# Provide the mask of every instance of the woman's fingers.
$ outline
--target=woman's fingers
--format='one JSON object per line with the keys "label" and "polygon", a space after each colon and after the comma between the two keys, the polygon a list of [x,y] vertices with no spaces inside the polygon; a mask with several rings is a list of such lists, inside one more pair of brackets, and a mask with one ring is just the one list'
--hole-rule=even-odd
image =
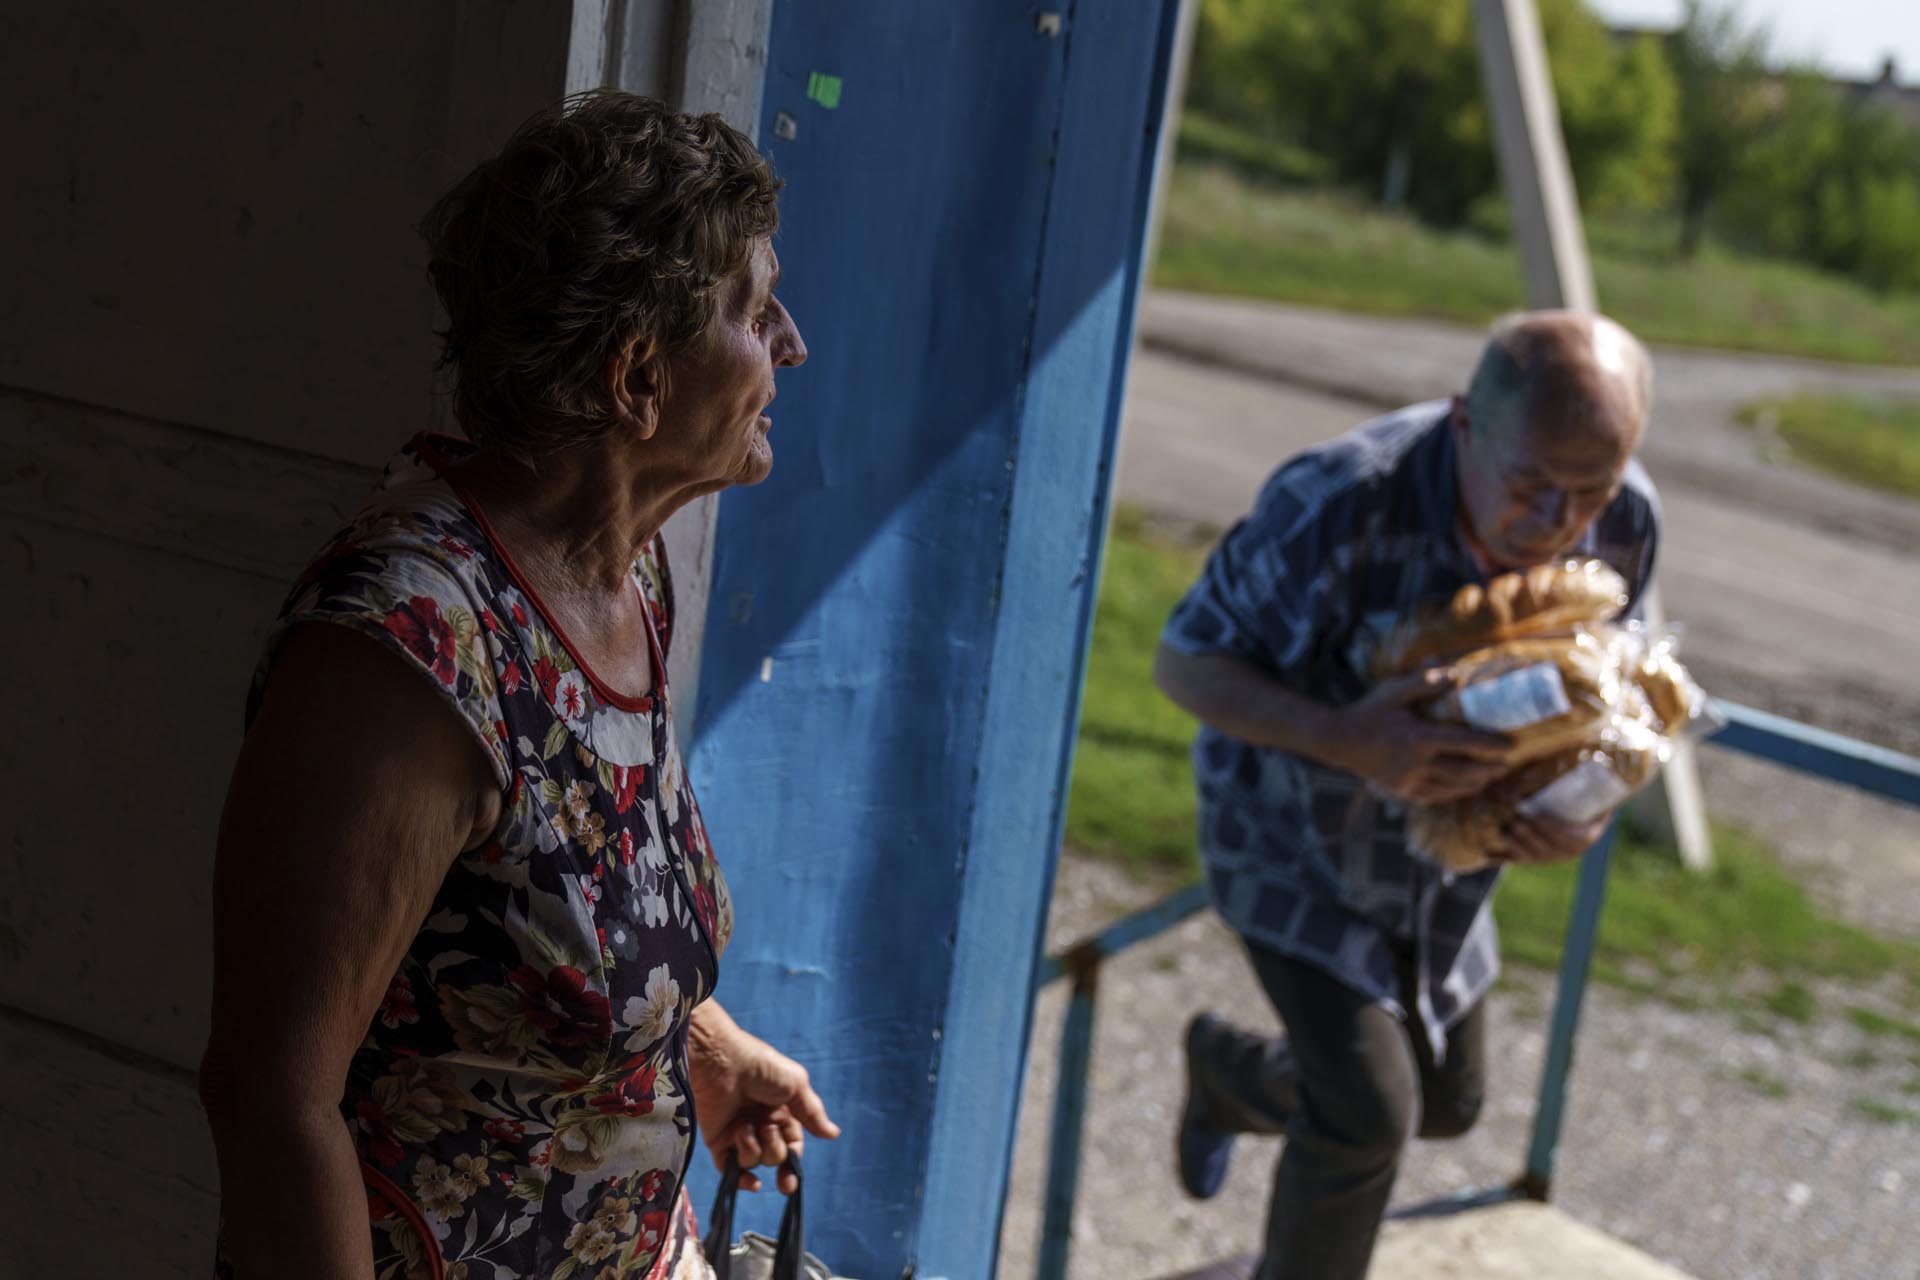
{"label": "woman's fingers", "polygon": [[779,1123],[768,1122],[760,1125],[758,1130],[759,1144],[762,1154],[761,1163],[772,1165],[782,1164],[788,1156],[788,1143]]}
{"label": "woman's fingers", "polygon": [[733,1145],[739,1165],[745,1170],[762,1163],[763,1149],[757,1133],[756,1126],[750,1123],[742,1123],[736,1127],[733,1137]]}
{"label": "woman's fingers", "polygon": [[801,1089],[789,1102],[790,1112],[807,1131],[819,1137],[830,1139],[837,1138],[841,1131],[838,1125],[829,1117],[823,1101],[810,1085]]}

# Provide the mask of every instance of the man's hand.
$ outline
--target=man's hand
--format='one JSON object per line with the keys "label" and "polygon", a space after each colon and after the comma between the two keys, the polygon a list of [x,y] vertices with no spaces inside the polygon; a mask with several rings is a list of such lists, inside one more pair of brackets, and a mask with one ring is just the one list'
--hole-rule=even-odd
{"label": "man's hand", "polygon": [[1441,696],[1457,685],[1457,677],[1447,668],[1429,668],[1382,682],[1360,700],[1333,715],[1331,739],[1319,754],[1328,763],[1359,776],[1387,793],[1407,801],[1434,803],[1474,795],[1508,771],[1509,744],[1502,737],[1463,727],[1433,723],[1416,714],[1413,705]]}
{"label": "man's hand", "polygon": [[1586,824],[1570,825],[1548,817],[1515,814],[1503,830],[1503,847],[1489,855],[1492,861],[1514,864],[1545,864],[1577,859],[1600,840],[1613,816],[1609,813]]}
{"label": "man's hand", "polygon": [[[751,1192],[761,1189],[760,1179],[750,1171],[755,1165],[782,1165],[789,1152],[801,1154],[806,1133],[831,1140],[841,1133],[810,1084],[807,1069],[740,1027],[711,999],[695,1011],[689,1044],[689,1070],[701,1134],[717,1166],[724,1169],[728,1154],[733,1154],[742,1170],[740,1187]],[[798,1184],[784,1168],[777,1177],[781,1191],[791,1194]]]}

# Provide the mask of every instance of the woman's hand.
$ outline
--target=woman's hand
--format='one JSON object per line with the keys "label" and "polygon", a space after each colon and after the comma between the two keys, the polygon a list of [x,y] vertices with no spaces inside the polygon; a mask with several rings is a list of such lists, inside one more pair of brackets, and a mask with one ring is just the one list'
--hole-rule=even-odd
{"label": "woman's hand", "polygon": [[1610,812],[1586,824],[1572,825],[1549,818],[1516,814],[1505,827],[1503,848],[1493,856],[1493,861],[1517,864],[1546,864],[1579,858],[1603,836],[1612,817]]}
{"label": "woman's hand", "polygon": [[[807,1069],[741,1028],[711,999],[694,1010],[689,1042],[689,1071],[702,1137],[717,1166],[724,1169],[728,1155],[733,1154],[742,1170],[740,1187],[755,1192],[762,1186],[752,1167],[783,1164],[789,1152],[800,1154],[806,1133],[831,1140],[841,1133],[810,1084]],[[777,1178],[781,1191],[790,1194],[798,1185],[792,1174],[783,1169]]]}

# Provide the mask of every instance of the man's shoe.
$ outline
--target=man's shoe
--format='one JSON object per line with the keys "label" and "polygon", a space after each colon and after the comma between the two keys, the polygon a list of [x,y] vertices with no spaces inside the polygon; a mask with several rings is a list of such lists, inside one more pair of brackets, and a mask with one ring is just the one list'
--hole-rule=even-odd
{"label": "man's shoe", "polygon": [[1205,1043],[1221,1024],[1213,1015],[1202,1013],[1191,1021],[1185,1034],[1185,1052],[1187,1068],[1187,1096],[1177,1140],[1178,1169],[1181,1182],[1189,1194],[1197,1199],[1207,1199],[1216,1195],[1226,1178],[1234,1135],[1215,1130],[1205,1123],[1204,1102],[1196,1083],[1197,1061]]}

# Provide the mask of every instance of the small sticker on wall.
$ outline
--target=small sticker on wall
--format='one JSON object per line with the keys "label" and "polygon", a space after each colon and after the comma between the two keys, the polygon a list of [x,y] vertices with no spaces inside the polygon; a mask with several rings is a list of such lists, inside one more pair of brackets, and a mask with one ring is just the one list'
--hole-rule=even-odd
{"label": "small sticker on wall", "polygon": [[839,77],[813,71],[810,76],[806,97],[827,109],[836,109],[840,101],[842,90],[842,81]]}

